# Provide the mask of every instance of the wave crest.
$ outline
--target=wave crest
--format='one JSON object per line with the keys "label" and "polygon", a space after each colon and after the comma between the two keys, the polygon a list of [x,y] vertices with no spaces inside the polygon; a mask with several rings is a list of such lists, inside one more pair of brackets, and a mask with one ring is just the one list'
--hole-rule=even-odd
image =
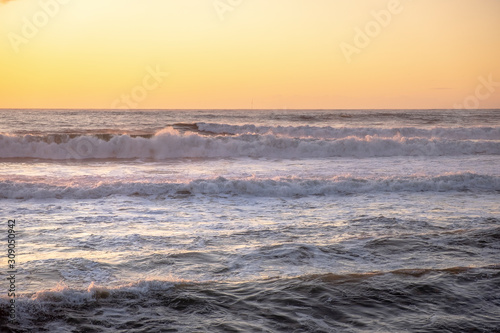
{"label": "wave crest", "polygon": [[500,155],[500,142],[493,140],[479,140],[475,139],[459,140],[440,138],[408,137],[398,134],[392,137],[383,137],[378,135],[352,136],[333,139],[303,137],[297,138],[271,134],[240,134],[229,136],[222,135],[208,136],[191,132],[183,132],[169,127],[150,137],[123,135],[116,135],[106,139],[87,135],[51,142],[36,139],[29,135],[20,136],[0,135],[0,159],[30,158],[54,160],[77,159],[142,159],[161,160],[179,158],[229,158],[233,157],[272,158],[321,158],[344,157],[379,157],[402,156],[453,156],[482,154],[491,155]]}
{"label": "wave crest", "polygon": [[464,127],[450,128],[436,127],[427,129],[412,127],[384,128],[360,127],[333,127],[327,126],[323,127],[315,126],[259,126],[250,124],[242,125],[235,125],[211,123],[198,123],[180,127],[187,130],[196,131],[203,133],[234,135],[246,134],[273,135],[282,137],[297,138],[334,139],[339,139],[352,137],[359,138],[371,137],[388,138],[392,138],[397,136],[409,138],[435,138],[459,140],[500,140],[500,127]]}
{"label": "wave crest", "polygon": [[6,180],[0,181],[0,198],[9,199],[24,199],[69,198],[90,199],[101,198],[114,195],[125,196],[135,196],[174,197],[194,195],[222,196],[231,195],[238,195],[258,197],[288,197],[342,195],[365,193],[390,192],[444,192],[457,191],[490,192],[500,191],[500,177],[466,172],[467,173],[446,174],[433,177],[395,177],[372,179],[345,177],[335,177],[328,179],[229,179],[221,177],[213,179],[199,179],[184,183],[164,182],[139,182],[129,181],[101,182],[82,184],[57,185],[29,179],[16,181]]}

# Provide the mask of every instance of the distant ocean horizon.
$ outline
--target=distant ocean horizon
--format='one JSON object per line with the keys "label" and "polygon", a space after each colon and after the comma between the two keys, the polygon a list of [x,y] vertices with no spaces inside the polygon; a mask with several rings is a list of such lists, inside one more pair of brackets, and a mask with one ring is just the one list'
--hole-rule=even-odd
{"label": "distant ocean horizon", "polygon": [[500,332],[500,110],[396,109],[287,110],[281,109],[195,110],[0,109],[0,208],[3,221],[16,220],[15,322],[9,321],[10,299],[6,291],[0,296],[0,326],[4,332],[372,332]]}

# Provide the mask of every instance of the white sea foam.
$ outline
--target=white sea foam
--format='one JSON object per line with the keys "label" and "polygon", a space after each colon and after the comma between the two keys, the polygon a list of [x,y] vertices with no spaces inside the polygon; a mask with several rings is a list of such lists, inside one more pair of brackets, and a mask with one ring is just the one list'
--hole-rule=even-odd
{"label": "white sea foam", "polygon": [[92,199],[106,197],[114,195],[123,196],[160,196],[211,195],[215,196],[224,195],[239,195],[261,197],[286,197],[320,195],[340,195],[362,193],[385,192],[437,192],[460,191],[489,192],[500,191],[500,176],[481,175],[468,172],[464,173],[448,174],[431,177],[427,176],[395,177],[377,178],[373,179],[346,177],[336,177],[324,179],[228,179],[221,177],[213,179],[200,179],[184,183],[164,182],[100,182],[93,184],[83,184],[55,185],[42,182],[16,181],[0,181],[0,198],[9,199],[45,199],[50,198],[63,199]]}
{"label": "white sea foam", "polygon": [[360,138],[370,137],[391,138],[399,136],[409,138],[435,138],[461,140],[500,140],[500,127],[469,127],[447,128],[440,127],[428,128],[405,127],[395,128],[353,127],[343,127],[337,128],[328,126],[324,127],[312,126],[258,126],[250,124],[244,125],[234,125],[211,123],[198,123],[197,128],[201,131],[222,134],[248,134],[271,135],[294,138],[338,139],[351,137]]}
{"label": "white sea foam", "polygon": [[[34,301],[39,304],[48,303],[56,303],[69,305],[78,304],[86,304],[87,302],[102,298],[114,297],[118,297],[122,294],[134,295],[137,296],[142,294],[146,294],[152,291],[169,291],[177,283],[185,283],[186,281],[175,279],[162,281],[156,280],[144,280],[133,283],[129,283],[114,287],[106,287],[99,285],[92,281],[86,290],[80,290],[69,287],[64,283],[60,283],[52,289],[38,291],[31,295],[21,295],[16,303],[26,310]],[[4,299],[0,299],[0,305],[6,303]]]}
{"label": "white sea foam", "polygon": [[108,141],[92,136],[81,136],[59,143],[36,140],[29,136],[18,136],[0,135],[0,158],[29,158],[61,160],[68,159],[147,159],[160,160],[176,158],[226,158],[230,157],[299,158],[360,157],[419,156],[453,156],[482,154],[491,155],[500,155],[500,140],[482,140],[474,139],[460,140],[441,138],[409,137],[398,134],[392,137],[370,136],[352,136],[335,139],[301,138],[282,137],[272,134],[241,134],[234,136],[205,136],[198,133],[189,133],[183,134],[171,128],[161,131],[151,138],[133,137],[126,135],[114,136]]}

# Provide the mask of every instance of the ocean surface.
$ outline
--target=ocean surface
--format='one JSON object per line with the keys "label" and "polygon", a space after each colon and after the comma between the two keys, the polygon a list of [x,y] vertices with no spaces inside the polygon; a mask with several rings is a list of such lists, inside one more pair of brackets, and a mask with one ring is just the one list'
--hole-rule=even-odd
{"label": "ocean surface", "polygon": [[[0,332],[500,332],[500,110],[216,110],[190,111],[0,110],[0,215],[3,222],[0,309]],[[16,220],[16,322],[8,322],[7,222],[11,218]]]}

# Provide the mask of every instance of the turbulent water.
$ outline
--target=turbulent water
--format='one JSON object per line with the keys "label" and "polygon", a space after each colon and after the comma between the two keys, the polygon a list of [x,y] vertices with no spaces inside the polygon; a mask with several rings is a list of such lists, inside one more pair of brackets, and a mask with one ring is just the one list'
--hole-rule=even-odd
{"label": "turbulent water", "polygon": [[7,275],[7,220],[16,219],[16,322],[9,322],[8,280],[3,278],[0,300],[0,332],[500,332],[500,110],[348,110],[104,111],[80,110],[0,110],[0,210],[5,232],[2,277]]}

